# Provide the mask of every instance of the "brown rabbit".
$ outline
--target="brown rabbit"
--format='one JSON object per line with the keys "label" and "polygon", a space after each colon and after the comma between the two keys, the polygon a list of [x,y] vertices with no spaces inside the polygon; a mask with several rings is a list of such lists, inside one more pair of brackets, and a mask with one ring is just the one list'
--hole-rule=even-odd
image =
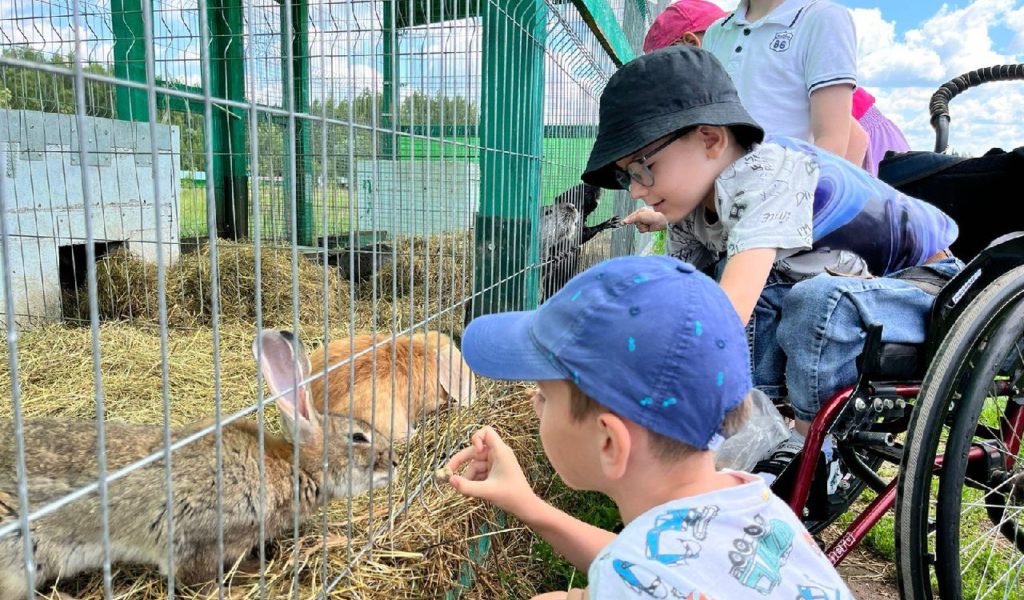
{"label": "brown rabbit", "polygon": [[[325,381],[328,391],[328,405],[331,412],[348,413],[373,425],[376,431],[398,443],[405,440],[415,432],[410,423],[438,409],[442,401],[452,399],[460,405],[468,406],[474,394],[472,373],[455,344],[446,334],[435,331],[401,336],[361,334],[331,342],[327,348],[327,365],[330,370],[325,376],[317,376],[310,382],[311,406],[318,411],[322,409]],[[324,353],[321,349],[312,353],[311,374],[320,375],[324,370]],[[354,379],[350,358],[354,354]],[[354,387],[350,398],[350,385],[354,380]]]}
{"label": "brown rabbit", "polygon": [[[373,433],[369,425],[351,417],[332,414],[323,419],[309,409],[307,388],[292,384],[308,377],[308,359],[300,341],[284,330],[261,332],[262,354],[258,360],[289,430],[297,426],[299,442],[299,505],[293,505],[293,446],[281,437],[265,434],[263,453],[266,485],[265,510],[260,513],[258,424],[249,420],[234,421],[222,427],[223,557],[228,566],[249,553],[259,541],[260,520],[269,539],[291,526],[294,510],[305,516],[317,510],[325,499],[361,493],[387,484],[395,468],[388,441]],[[173,546],[176,581],[185,586],[209,582],[218,576],[215,439],[210,433],[174,451],[171,458],[174,520]],[[162,458],[108,484],[110,561],[157,565],[165,575],[168,570],[165,467]],[[25,454],[30,510],[37,509],[96,479],[96,429],[94,423],[37,419],[24,422]],[[31,522],[37,588],[59,576],[67,579],[82,571],[97,569],[103,564],[99,493],[91,493]],[[106,423],[107,471],[116,470],[163,449],[163,427]],[[28,591],[24,567],[21,528],[0,537],[0,598],[25,598]],[[0,424],[0,525],[18,521],[17,485],[13,423]],[[212,423],[208,421],[172,431],[176,441]],[[322,454],[325,441],[329,463],[325,480]]]}

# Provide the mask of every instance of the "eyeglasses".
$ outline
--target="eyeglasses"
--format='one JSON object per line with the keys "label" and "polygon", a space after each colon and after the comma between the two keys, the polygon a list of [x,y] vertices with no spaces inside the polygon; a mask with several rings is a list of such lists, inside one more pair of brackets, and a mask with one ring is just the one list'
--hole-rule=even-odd
{"label": "eyeglasses", "polygon": [[617,181],[623,189],[629,190],[632,180],[646,187],[651,187],[654,183],[654,175],[645,163],[649,160],[656,154],[678,139],[684,136],[688,132],[685,130],[681,130],[672,135],[665,141],[639,158],[635,159],[628,164],[625,169],[616,168],[615,175]]}

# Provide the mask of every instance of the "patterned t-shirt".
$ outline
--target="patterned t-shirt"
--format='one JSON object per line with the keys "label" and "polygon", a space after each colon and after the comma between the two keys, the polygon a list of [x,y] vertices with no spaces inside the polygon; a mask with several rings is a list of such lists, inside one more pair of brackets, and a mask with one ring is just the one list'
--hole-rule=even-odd
{"label": "patterned t-shirt", "polygon": [[846,585],[788,506],[772,493],[761,478],[741,472],[732,472],[746,482],[730,488],[670,502],[651,509],[628,524],[612,543],[602,550],[589,568],[589,597],[596,600],[662,599],[695,600],[754,598],[845,600],[853,598]]}
{"label": "patterned t-shirt", "polygon": [[776,271],[796,281],[831,270],[844,273],[886,275],[921,263],[952,244],[959,232],[954,221],[934,206],[905,195],[842,158],[800,140],[781,136],[771,136],[727,168],[715,181],[717,215],[700,208],[669,228],[669,254],[703,269],[720,258],[754,248],[778,248]]}

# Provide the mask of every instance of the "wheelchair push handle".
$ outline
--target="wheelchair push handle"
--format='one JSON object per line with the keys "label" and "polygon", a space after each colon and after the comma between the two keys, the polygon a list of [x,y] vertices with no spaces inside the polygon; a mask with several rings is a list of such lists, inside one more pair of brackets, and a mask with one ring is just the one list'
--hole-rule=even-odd
{"label": "wheelchair push handle", "polygon": [[932,95],[929,106],[932,126],[936,133],[935,153],[943,153],[948,145],[948,131],[950,119],[948,104],[951,99],[970,88],[989,82],[1001,81],[1024,80],[1024,64],[1013,64],[988,67],[965,73],[945,83]]}

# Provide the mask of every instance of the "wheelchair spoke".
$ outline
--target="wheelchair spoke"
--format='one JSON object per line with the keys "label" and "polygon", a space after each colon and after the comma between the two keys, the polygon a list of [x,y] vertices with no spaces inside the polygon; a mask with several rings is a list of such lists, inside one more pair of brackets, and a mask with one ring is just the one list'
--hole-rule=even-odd
{"label": "wheelchair spoke", "polygon": [[[961,555],[965,554],[980,542],[987,542],[990,537],[993,541],[993,549],[995,549],[994,544],[999,542],[1002,537],[1000,529],[1003,525],[1012,521],[1014,517],[1001,520],[1000,523],[993,525],[986,530],[982,532],[976,540],[965,546],[961,546],[960,551]],[[975,555],[976,558],[986,548],[982,547]],[[1019,510],[1014,516],[1019,516],[1020,512]],[[969,513],[965,510],[965,516]]]}
{"label": "wheelchair spoke", "polygon": [[[902,597],[929,599],[937,594],[943,598],[1014,598],[1024,600],[1021,573],[1024,569],[1024,498],[1022,445],[1024,421],[1014,403],[1024,377],[1024,267],[1017,262],[982,287],[943,334],[921,386],[907,433],[905,459],[901,466],[896,512],[898,549],[897,562]],[[941,467],[935,468],[936,457],[940,457]]]}
{"label": "wheelchair spoke", "polygon": [[[1003,572],[983,594],[974,596],[977,598],[988,598],[990,593],[996,590],[1001,582],[1006,581],[1011,584],[1006,589],[1006,593],[1002,595],[1002,599],[1010,598],[1009,592],[1013,591],[1012,582],[1016,580],[1019,581],[1021,571],[1024,566],[1024,554],[1018,559]],[[1016,573],[1015,577],[1010,577],[1011,573]]]}

